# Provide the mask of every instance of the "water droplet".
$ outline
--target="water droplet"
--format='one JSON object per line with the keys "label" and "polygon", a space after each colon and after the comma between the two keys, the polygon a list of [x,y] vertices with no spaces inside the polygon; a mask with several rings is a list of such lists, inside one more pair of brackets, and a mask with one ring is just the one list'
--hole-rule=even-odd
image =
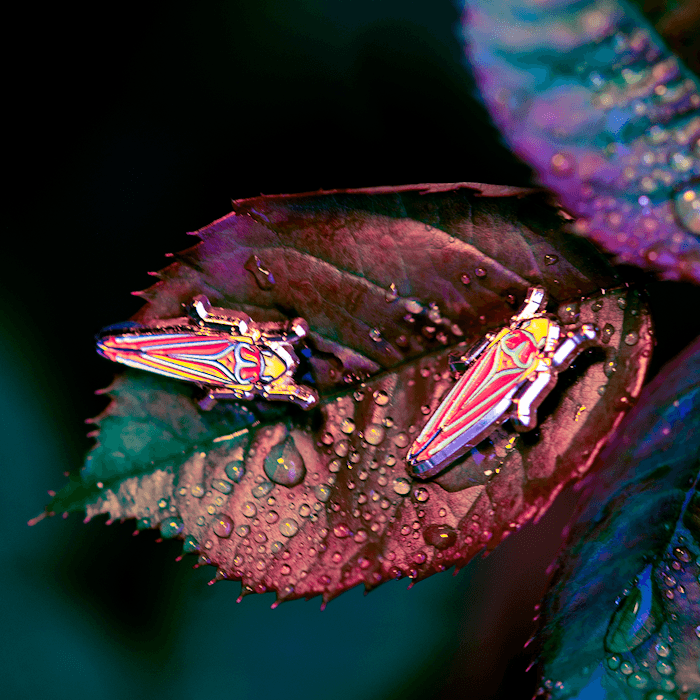
{"label": "water droplet", "polygon": [[270,546],[270,551],[273,555],[276,554],[283,549],[283,543],[278,541],[274,541]]}
{"label": "water droplet", "polygon": [[201,484],[195,484],[191,489],[191,493],[193,497],[198,498],[202,498],[205,493],[205,487]]}
{"label": "water droplet", "polygon": [[637,332],[631,331],[625,335],[624,339],[624,343],[629,346],[635,346],[639,340],[639,336]]}
{"label": "water droplet", "polygon": [[267,512],[265,516],[265,521],[269,524],[273,524],[278,521],[279,517],[278,513],[276,511],[272,510],[272,511]]}
{"label": "water droplet", "polygon": [[623,310],[627,308],[627,301],[626,297],[619,297],[617,300],[617,304],[619,308]]}
{"label": "water droplet", "polygon": [[562,304],[558,310],[558,315],[563,324],[572,324],[577,322],[580,314],[580,304],[577,302],[572,302],[570,303]]}
{"label": "water droplet", "polygon": [[169,504],[169,500],[165,498],[161,498],[158,502],[158,506],[160,509],[164,509],[168,508]]}
{"label": "water droplet", "polygon": [[606,363],[604,367],[604,374],[609,378],[613,376],[617,369],[617,361],[611,360]]}
{"label": "water droplet", "polygon": [[228,477],[235,483],[239,483],[243,477],[245,473],[245,466],[243,461],[238,460],[234,460],[225,465],[225,472]]}
{"label": "water droplet", "polygon": [[409,438],[407,434],[403,432],[399,432],[394,438],[394,443],[397,447],[401,448],[406,447],[409,443]]}
{"label": "water droplet", "polygon": [[598,395],[603,396],[607,388],[607,386],[603,384],[598,386],[597,391]]}
{"label": "water droplet", "polygon": [[371,445],[379,445],[383,441],[385,434],[385,430],[381,425],[375,424],[371,424],[365,431],[364,436],[366,441]]}
{"label": "water droplet", "polygon": [[334,440],[333,435],[329,432],[325,432],[321,439],[322,444],[326,445],[330,445],[332,444]]}
{"label": "water droplet", "polygon": [[225,494],[229,494],[233,489],[233,485],[228,481],[221,479],[217,480],[213,480],[211,483],[211,487],[215,490],[221,493]]}
{"label": "water droplet", "polygon": [[373,399],[376,404],[380,406],[386,405],[389,401],[389,397],[386,391],[378,390],[373,393]]}
{"label": "water droplet", "polygon": [[326,502],[330,499],[331,493],[331,488],[327,485],[321,484],[315,487],[314,492],[317,499],[322,502]]}
{"label": "water droplet", "polygon": [[641,690],[645,689],[649,685],[650,679],[645,673],[641,672],[637,672],[630,675],[627,680],[627,683],[629,687]]}
{"label": "water droplet", "polygon": [[608,667],[612,670],[616,670],[620,667],[621,659],[618,655],[613,655],[607,659],[607,663]]}
{"label": "water droplet", "polygon": [[170,517],[163,520],[160,524],[160,533],[163,538],[174,538],[182,532],[184,525],[183,521],[178,517]]}
{"label": "water droplet", "polygon": [[391,283],[389,287],[385,293],[385,300],[388,304],[394,301],[399,297],[398,292],[396,284]]}
{"label": "water droplet", "polygon": [[407,299],[404,304],[405,309],[412,314],[420,314],[423,310],[423,305],[416,300],[412,299]]}
{"label": "water droplet", "polygon": [[442,319],[440,311],[438,305],[434,302],[430,302],[429,305],[428,316],[429,320],[434,323],[439,324]]}
{"label": "water droplet", "polygon": [[633,672],[633,668],[631,664],[629,662],[625,661],[621,663],[620,668],[620,672],[625,675],[629,675]]}
{"label": "water droplet", "polygon": [[445,525],[437,525],[433,524],[428,526],[423,532],[423,536],[426,543],[435,547],[440,550],[446,549],[454,545],[457,539],[457,532],[452,528]]}
{"label": "water droplet", "polygon": [[359,544],[363,543],[368,540],[368,535],[366,531],[361,529],[359,530],[358,530],[354,537],[354,541]]}
{"label": "water droplet", "polygon": [[682,562],[687,563],[691,562],[692,556],[690,552],[687,548],[683,547],[675,547],[673,550],[673,554],[675,558]]}
{"label": "water droplet", "polygon": [[670,646],[666,643],[661,641],[655,645],[655,649],[656,653],[659,657],[665,658],[671,656],[671,650]]}
{"label": "water droplet", "polygon": [[185,537],[183,544],[183,553],[187,554],[197,552],[199,547],[197,540],[193,536],[189,535]]}
{"label": "water droplet", "polygon": [[250,528],[248,525],[242,524],[237,527],[235,531],[238,536],[242,538],[248,536],[250,532]]}
{"label": "water droplet", "polygon": [[253,518],[257,513],[257,508],[254,502],[246,502],[241,506],[241,511],[244,516],[248,518]]}
{"label": "water droplet", "polygon": [[413,555],[413,562],[419,565],[424,563],[427,559],[427,557],[425,553],[421,551],[418,552]]}
{"label": "water droplet", "polygon": [[288,487],[294,486],[302,482],[306,475],[306,469],[304,461],[296,446],[293,438],[289,435],[284,442],[273,446],[263,463],[264,472],[272,482]]}
{"label": "water droplet", "polygon": [[681,223],[693,234],[700,235],[700,187],[694,186],[681,191],[674,198],[675,211]]}
{"label": "water droplet", "polygon": [[461,275],[460,279],[461,281],[465,286],[470,284],[471,280],[470,276],[466,273]]}
{"label": "water droplet", "polygon": [[544,262],[546,266],[551,266],[557,263],[559,259],[556,255],[545,254],[544,257]]}
{"label": "water droplet", "polygon": [[353,534],[349,527],[343,523],[339,523],[333,528],[333,532],[336,537],[341,538],[347,538]]}
{"label": "water droplet", "polygon": [[601,334],[601,340],[604,344],[608,344],[614,333],[615,333],[615,329],[613,325],[607,322],[603,328]]}
{"label": "water droplet", "polygon": [[263,481],[252,489],[251,492],[254,498],[259,499],[264,497],[273,490],[274,486],[272,482],[267,481]]}
{"label": "water droplet", "polygon": [[311,514],[311,509],[309,505],[307,504],[302,504],[299,508],[299,515],[302,517],[309,517]]}
{"label": "water droplet", "polygon": [[660,675],[665,676],[670,676],[674,674],[675,670],[673,666],[670,662],[663,660],[659,660],[656,665],[656,669]]}
{"label": "water droplet", "polygon": [[328,464],[328,468],[331,473],[336,473],[340,471],[342,465],[339,459],[334,459]]}
{"label": "water droplet", "polygon": [[289,538],[294,536],[298,532],[299,528],[298,523],[292,518],[286,518],[280,522],[279,526],[279,530],[282,535]]}
{"label": "water droplet", "polygon": [[286,563],[281,566],[280,571],[282,575],[289,575],[291,572],[291,567],[287,564]]}
{"label": "water droplet", "polygon": [[269,290],[273,288],[275,281],[272,274],[257,255],[253,255],[244,263],[244,268],[253,274],[255,281],[262,290]]}
{"label": "water droplet", "polygon": [[475,275],[480,278],[484,278],[487,274],[487,271],[483,268],[479,267],[475,269]]}
{"label": "water droplet", "polygon": [[229,516],[225,514],[220,514],[213,520],[213,530],[216,535],[221,538],[228,538],[233,530],[233,522]]}
{"label": "water droplet", "polygon": [[414,492],[414,498],[419,502],[426,502],[429,498],[429,493],[427,489],[423,487],[419,487]]}
{"label": "water droplet", "polygon": [[379,329],[373,328],[369,330],[369,334],[370,338],[375,342],[380,342],[382,341],[382,337],[381,332]]}
{"label": "water droplet", "polygon": [[406,495],[410,492],[411,486],[410,482],[404,478],[400,477],[394,479],[393,484],[393,489],[395,493],[402,496]]}
{"label": "water droplet", "polygon": [[597,313],[598,312],[603,308],[604,303],[602,299],[598,299],[592,303],[591,308],[592,311]]}
{"label": "water droplet", "polygon": [[574,156],[567,153],[558,152],[552,156],[550,163],[552,173],[557,176],[562,177],[567,177],[573,174],[575,169],[576,163]]}
{"label": "water droplet", "polygon": [[343,439],[338,441],[335,445],[334,452],[340,457],[344,457],[348,454],[350,445],[349,441],[347,439]]}
{"label": "water droplet", "polygon": [[351,419],[346,417],[341,421],[340,426],[340,430],[345,434],[350,434],[354,432],[355,428],[355,422]]}

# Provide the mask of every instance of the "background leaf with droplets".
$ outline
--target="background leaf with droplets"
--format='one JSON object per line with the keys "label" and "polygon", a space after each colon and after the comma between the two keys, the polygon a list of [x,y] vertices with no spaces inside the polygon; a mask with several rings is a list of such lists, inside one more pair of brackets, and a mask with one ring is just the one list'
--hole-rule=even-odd
{"label": "background leaf with droplets", "polygon": [[511,149],[536,170],[537,177],[577,219],[574,229],[616,255],[618,261],[658,271],[666,278],[700,282],[700,89],[698,80],[667,47],[640,13],[625,0],[574,2],[523,0],[474,1],[466,3],[464,18],[465,47],[483,100]]}
{"label": "background leaf with droplets", "polygon": [[700,694],[700,493],[697,488],[700,464],[700,340],[671,362],[643,391],[639,401],[599,459],[602,469],[586,477],[577,519],[559,561],[557,572],[543,607],[541,642],[543,688],[551,698],[589,696],[636,700],[649,697],[662,699],[677,697],[676,692]]}
{"label": "background leaf with droplets", "polygon": [[[651,349],[651,332],[645,308],[637,293],[620,288],[604,292],[616,282],[614,272],[589,244],[562,232],[562,218],[535,193],[485,185],[415,187],[264,198],[235,202],[234,212],[199,232],[202,242],[182,254],[143,295],[148,301],[137,320],[176,316],[182,303],[203,292],[217,305],[241,309],[260,319],[305,316],[311,328],[306,381],[315,381],[322,397],[322,409],[307,413],[281,404],[221,402],[208,414],[197,409],[190,386],[141,373],[127,372],[108,390],[114,401],[97,420],[99,443],[83,468],[49,506],[50,512],[86,509],[88,517],[107,512],[111,519],[138,518],[139,527],[159,527],[164,537],[183,536],[186,552],[199,551],[201,562],[217,565],[220,577],[243,579],[244,591],[276,590],[280,599],[321,595],[327,600],[359,582],[369,587],[402,575],[418,579],[467,560],[545,510],[564,483],[583,474],[639,391]],[[523,437],[504,427],[434,482],[413,482],[403,461],[410,442],[452,383],[448,355],[507,320],[534,282],[547,288],[564,324],[595,322],[603,329],[604,348],[586,353],[559,381],[559,389],[540,407],[540,428]]]}

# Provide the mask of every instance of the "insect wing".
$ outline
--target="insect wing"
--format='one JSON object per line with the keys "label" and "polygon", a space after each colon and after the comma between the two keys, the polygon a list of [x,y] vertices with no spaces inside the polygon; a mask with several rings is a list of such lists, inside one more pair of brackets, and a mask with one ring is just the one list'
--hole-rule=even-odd
{"label": "insect wing", "polygon": [[501,420],[512,404],[513,395],[535,368],[538,352],[535,338],[520,328],[503,330],[494,338],[452,389],[441,403],[409,450],[408,459],[416,476],[427,478],[436,474],[483,439]]}
{"label": "insect wing", "polygon": [[[197,334],[185,331],[172,333],[108,335],[98,340],[98,352],[108,359],[137,368],[157,373],[168,377],[216,386],[254,382],[260,374],[260,353],[253,343],[231,336]],[[237,374],[245,375],[245,382],[240,382]],[[241,356],[241,362],[237,363],[237,355]]]}

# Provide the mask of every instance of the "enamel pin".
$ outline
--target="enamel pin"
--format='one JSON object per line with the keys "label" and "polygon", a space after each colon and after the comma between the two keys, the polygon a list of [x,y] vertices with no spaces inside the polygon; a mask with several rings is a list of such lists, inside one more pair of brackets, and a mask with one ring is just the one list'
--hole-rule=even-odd
{"label": "enamel pin", "polygon": [[511,324],[495,333],[490,333],[463,356],[450,361],[451,371],[464,373],[440,404],[408,451],[407,459],[415,477],[424,479],[435,476],[484,439],[506,420],[512,418],[517,431],[533,430],[537,423],[536,409],[556,384],[558,373],[568,367],[580,352],[597,341],[599,329],[590,324],[583,324],[578,331],[562,336],[561,328],[555,317],[544,312],[547,300],[545,290],[540,287],[531,287],[521,311],[511,318]]}
{"label": "enamel pin", "polygon": [[301,317],[287,322],[256,323],[244,313],[211,306],[207,297],[199,295],[188,308],[188,316],[145,325],[123,324],[106,328],[98,336],[98,353],[110,360],[173,378],[193,382],[207,393],[199,405],[209,409],[217,399],[252,399],[256,394],[268,400],[288,400],[308,410],[318,402],[318,395],[313,389],[297,384],[292,377],[300,362],[291,346],[307,335],[308,325]]}

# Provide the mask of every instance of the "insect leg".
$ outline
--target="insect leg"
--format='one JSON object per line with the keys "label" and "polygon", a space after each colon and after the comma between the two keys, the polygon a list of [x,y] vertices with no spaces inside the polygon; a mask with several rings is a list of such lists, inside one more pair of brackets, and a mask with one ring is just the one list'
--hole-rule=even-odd
{"label": "insect leg", "polygon": [[592,324],[583,324],[578,332],[568,338],[561,343],[552,356],[552,366],[558,371],[567,368],[569,365],[582,350],[594,344],[598,341],[599,333],[599,329]]}
{"label": "insect leg", "polygon": [[527,296],[523,307],[518,314],[514,316],[512,320],[517,323],[532,318],[542,310],[546,306],[547,300],[547,295],[544,288],[538,286],[529,288]]}
{"label": "insect leg", "polygon": [[525,389],[522,394],[514,399],[516,410],[513,420],[514,426],[518,431],[523,432],[533,429],[537,423],[537,408],[542,401],[556,383],[556,375],[548,369],[536,373],[534,381],[528,382]]}

